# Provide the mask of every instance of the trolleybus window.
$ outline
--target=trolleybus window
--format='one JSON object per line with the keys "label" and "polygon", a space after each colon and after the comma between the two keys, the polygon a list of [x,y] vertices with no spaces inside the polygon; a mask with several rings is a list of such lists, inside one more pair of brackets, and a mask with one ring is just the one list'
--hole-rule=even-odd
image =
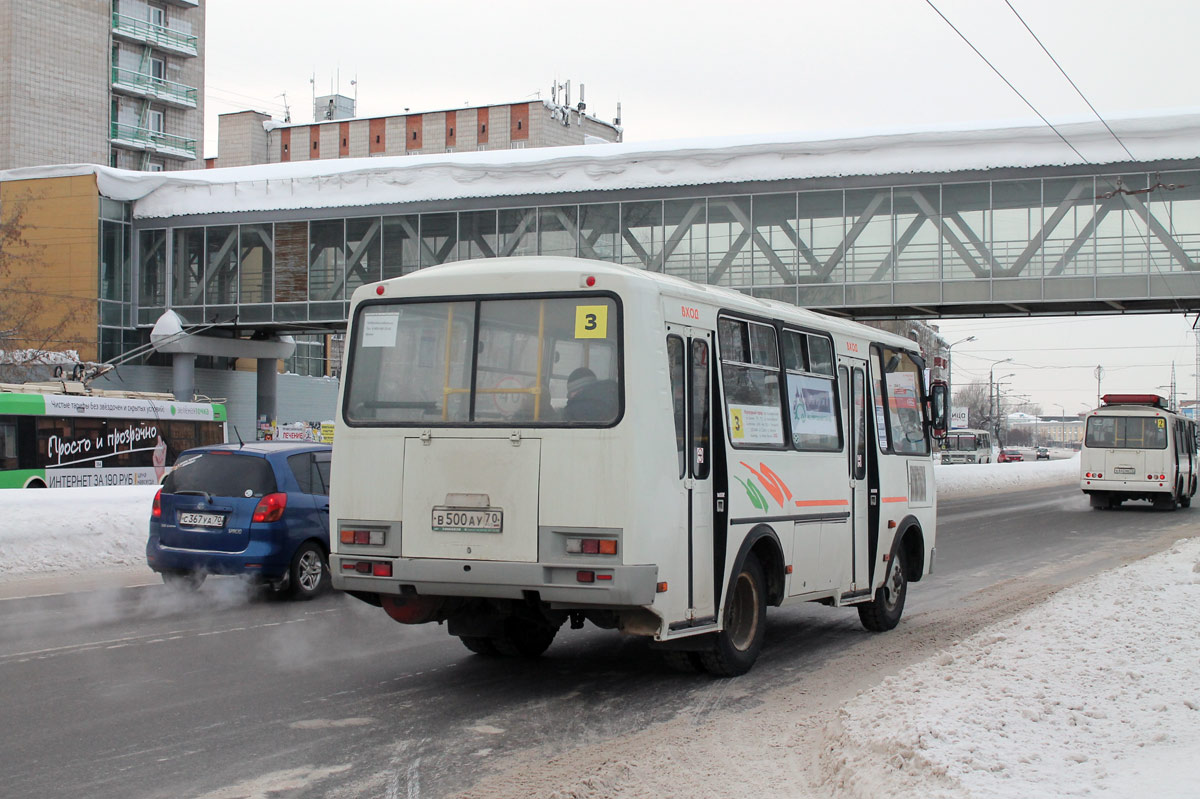
{"label": "trolleybus window", "polygon": [[686,450],[687,440],[686,425],[684,348],[682,338],[672,335],[667,338],[668,367],[671,384],[674,422],[677,446],[677,457],[680,479],[686,475]]}
{"label": "trolleybus window", "polygon": [[376,303],[361,307],[349,361],[348,388],[343,414],[350,424],[419,425],[441,424],[494,426],[518,423],[525,426],[562,425],[608,426],[616,422],[620,411],[619,313],[616,301],[606,296],[575,295],[569,298],[497,299],[450,303],[436,302]]}

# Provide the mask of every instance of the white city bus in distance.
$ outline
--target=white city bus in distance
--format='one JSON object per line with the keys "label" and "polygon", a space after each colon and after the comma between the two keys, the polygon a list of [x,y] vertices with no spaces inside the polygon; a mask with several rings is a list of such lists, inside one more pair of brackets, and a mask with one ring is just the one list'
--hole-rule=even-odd
{"label": "white city bus in distance", "polygon": [[962,464],[993,463],[996,459],[995,448],[989,430],[962,428],[949,430],[940,442],[941,454],[941,462],[945,464],[964,463]]}
{"label": "white city bus in distance", "polygon": [[1130,499],[1144,499],[1152,501],[1156,507],[1172,510],[1180,506],[1188,507],[1197,489],[1197,446],[1195,422],[1171,410],[1163,397],[1152,394],[1108,394],[1103,396],[1101,406],[1088,415],[1080,459],[1080,486],[1089,497],[1092,508],[1113,508]]}
{"label": "white city bus in distance", "polygon": [[945,387],[939,384],[927,400],[922,360],[914,342],[886,332],[728,290],[609,263],[551,256],[457,262],[362,287],[353,294],[345,368],[336,419],[330,567],[334,586],[379,606],[400,623],[442,622],[475,653],[539,655],[566,620],[652,637],[674,662],[728,675],[749,670],[763,644],[766,606],[805,601],[857,606],[863,624],[874,631],[894,628],[903,610],[907,586],[932,570],[935,542],[935,492],[931,461],[931,407],[944,427]]}

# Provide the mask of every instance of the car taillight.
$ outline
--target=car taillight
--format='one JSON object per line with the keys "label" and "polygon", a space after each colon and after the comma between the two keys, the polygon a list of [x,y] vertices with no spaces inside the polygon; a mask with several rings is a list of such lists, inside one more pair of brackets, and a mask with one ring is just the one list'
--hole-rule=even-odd
{"label": "car taillight", "polygon": [[287,493],[272,493],[262,497],[255,509],[251,520],[257,523],[278,521],[283,515],[287,502]]}
{"label": "car taillight", "polygon": [[162,514],[161,501],[161,489],[159,489],[154,496],[152,508],[152,518],[160,518]]}

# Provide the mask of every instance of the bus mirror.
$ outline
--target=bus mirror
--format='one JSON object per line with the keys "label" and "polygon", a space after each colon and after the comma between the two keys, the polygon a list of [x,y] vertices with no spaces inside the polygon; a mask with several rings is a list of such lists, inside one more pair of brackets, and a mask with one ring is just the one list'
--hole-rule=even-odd
{"label": "bus mirror", "polygon": [[929,418],[933,436],[937,439],[945,438],[948,426],[948,386],[944,381],[936,380],[932,383],[929,401],[930,407]]}

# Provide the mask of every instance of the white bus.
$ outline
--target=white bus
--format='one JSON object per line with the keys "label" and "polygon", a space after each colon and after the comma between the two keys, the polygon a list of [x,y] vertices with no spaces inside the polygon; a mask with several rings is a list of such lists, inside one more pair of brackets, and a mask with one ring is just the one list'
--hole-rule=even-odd
{"label": "white bus", "polygon": [[568,258],[533,257],[455,262],[360,288],[354,293],[336,425],[330,566],[334,584],[406,623],[442,622],[474,653],[539,656],[564,622],[580,628],[584,621],[652,638],[674,664],[729,675],[749,670],[763,644],[766,606],[807,601],[856,606],[867,629],[890,630],[901,617],[908,585],[931,572],[935,549],[935,491],[931,461],[931,427],[945,425],[945,386],[937,385],[927,399],[922,358],[913,340],[728,290],[622,266]]}
{"label": "white bus", "polygon": [[1113,508],[1130,499],[1149,499],[1156,507],[1173,510],[1180,506],[1188,507],[1197,489],[1197,446],[1195,422],[1171,410],[1163,397],[1152,394],[1108,394],[1101,397],[1102,405],[1088,416],[1080,459],[1080,484],[1093,508]]}
{"label": "white bus", "polygon": [[989,431],[978,429],[962,428],[964,429],[951,429],[940,442],[941,454],[941,463],[946,464],[963,463],[961,464],[992,463],[996,461],[996,449]]}

